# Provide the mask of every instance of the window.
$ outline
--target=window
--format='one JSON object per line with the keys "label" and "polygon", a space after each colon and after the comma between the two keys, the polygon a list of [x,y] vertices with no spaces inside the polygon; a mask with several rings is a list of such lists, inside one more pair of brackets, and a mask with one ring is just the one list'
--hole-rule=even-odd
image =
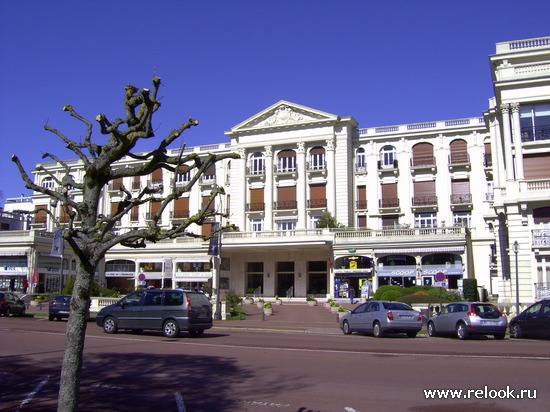
{"label": "window", "polygon": [[453,215],[453,222],[455,226],[458,226],[471,227],[471,212],[465,211],[463,212],[454,212]]}
{"label": "window", "polygon": [[324,148],[320,147],[316,147],[311,150],[310,155],[309,169],[312,170],[323,170],[325,167],[325,152]]}
{"label": "window", "polygon": [[161,305],[162,293],[160,290],[159,292],[155,291],[156,292],[148,292],[145,297],[144,301],[144,305],[149,306],[157,306]]}
{"label": "window", "polygon": [[284,150],[279,153],[277,161],[277,172],[283,173],[284,172],[292,172],[296,170],[296,161],[295,152],[292,150]]}
{"label": "window", "polygon": [[284,231],[295,230],[296,226],[296,221],[282,221],[277,223],[277,230]]}
{"label": "window", "polygon": [[42,183],[42,187],[46,188],[47,189],[53,189],[54,187],[54,181],[52,177],[47,177],[43,179]]}
{"label": "window", "polygon": [[395,167],[394,162],[396,159],[396,151],[395,147],[391,146],[388,145],[383,147],[380,152],[380,168],[393,168]]}
{"label": "window", "polygon": [[520,109],[520,117],[521,137],[522,141],[545,140],[550,139],[550,103],[543,103],[545,104],[526,105],[522,105]]}
{"label": "window", "polygon": [[310,229],[314,229],[317,228],[317,224],[321,217],[320,215],[309,216],[309,227]]}
{"label": "window", "polygon": [[176,183],[188,183],[191,179],[191,169],[186,165],[181,165],[179,169],[179,171],[176,175],[176,180],[175,178]]}
{"label": "window", "polygon": [[437,220],[436,213],[417,213],[419,214],[415,214],[415,227],[419,228],[428,227],[437,227]]}
{"label": "window", "polygon": [[183,293],[179,292],[166,292],[164,305],[169,306],[175,306],[182,305],[183,303]]}
{"label": "window", "polygon": [[254,232],[259,232],[263,231],[263,223],[264,225],[263,219],[259,218],[255,218],[250,220],[250,230]]}
{"label": "window", "polygon": [[265,166],[264,161],[265,160],[263,154],[259,152],[254,152],[256,153],[253,153],[250,159],[249,170],[249,174],[257,175],[261,175],[264,174],[264,170]]}
{"label": "window", "polygon": [[365,154],[365,150],[363,148],[359,148],[356,153],[356,172],[366,172]]}

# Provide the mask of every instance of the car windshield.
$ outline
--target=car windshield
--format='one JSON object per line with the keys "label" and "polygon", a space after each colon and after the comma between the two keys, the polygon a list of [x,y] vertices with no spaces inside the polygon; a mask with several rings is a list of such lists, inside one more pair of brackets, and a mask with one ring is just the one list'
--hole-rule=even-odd
{"label": "car windshield", "polygon": [[500,317],[500,313],[498,309],[494,306],[489,304],[474,304],[475,313],[482,318],[487,319],[496,319]]}
{"label": "car windshield", "polygon": [[384,302],[383,305],[386,310],[413,310],[410,306],[404,303],[398,302]]}
{"label": "car windshield", "polygon": [[205,305],[209,305],[210,303],[208,299],[204,294],[200,293],[188,293],[189,299],[191,303],[192,306],[196,306],[194,305],[200,306]]}

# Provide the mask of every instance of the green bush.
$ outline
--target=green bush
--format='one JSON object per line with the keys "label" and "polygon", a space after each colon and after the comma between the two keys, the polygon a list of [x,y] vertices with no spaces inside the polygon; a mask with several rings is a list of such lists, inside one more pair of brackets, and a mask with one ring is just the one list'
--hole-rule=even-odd
{"label": "green bush", "polygon": [[388,290],[381,294],[380,299],[380,300],[389,301],[393,301],[400,300],[403,296],[401,292],[397,290]]}
{"label": "green bush", "polygon": [[404,288],[399,287],[401,286],[391,285],[382,285],[384,286],[380,286],[374,294],[373,296],[375,300],[383,300],[382,297],[383,294],[389,291],[397,291],[400,295],[404,293],[403,292]]}
{"label": "green bush", "polygon": [[480,299],[479,293],[477,285],[477,279],[463,279],[463,286],[464,296],[465,300],[472,302],[477,301],[481,300]]}
{"label": "green bush", "polygon": [[[95,297],[120,297],[120,293],[116,290],[107,288],[100,285],[97,281],[93,280],[90,291],[90,296]],[[62,290],[62,294],[71,295],[73,291],[74,285],[76,279],[75,277],[71,277]]]}
{"label": "green bush", "polygon": [[224,296],[224,300],[229,303],[230,309],[231,310],[241,303],[241,298],[238,294],[233,291],[227,291]]}

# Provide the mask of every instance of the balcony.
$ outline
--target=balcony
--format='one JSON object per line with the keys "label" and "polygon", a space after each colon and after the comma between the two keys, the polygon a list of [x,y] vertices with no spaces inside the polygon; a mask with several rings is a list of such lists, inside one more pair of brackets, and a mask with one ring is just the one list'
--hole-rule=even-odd
{"label": "balcony", "polygon": [[175,210],[170,212],[170,219],[173,221],[180,221],[189,218],[190,213],[189,210]]}
{"label": "balcony", "polygon": [[449,157],[449,170],[452,171],[458,169],[469,170],[470,168],[470,158],[468,154],[461,153],[459,154],[451,154]]}
{"label": "balcony", "polygon": [[290,166],[274,165],[273,168],[273,172],[275,176],[281,176],[279,177],[286,176],[291,176],[296,179],[297,173],[296,166]]}
{"label": "balcony", "polygon": [[273,205],[274,210],[293,210],[297,209],[297,201],[291,200],[287,201],[278,201],[274,202],[274,207]]}
{"label": "balcony", "polygon": [[432,195],[430,196],[418,196],[412,197],[412,210],[414,211],[424,209],[437,210],[438,200],[436,195]]}
{"label": "balcony", "polygon": [[308,206],[306,206],[310,209],[323,209],[327,207],[327,199],[312,199],[308,200]]}
{"label": "balcony", "polygon": [[247,203],[246,207],[246,211],[249,212],[261,212],[265,211],[265,203],[263,202],[256,202],[254,203]]}
{"label": "balcony", "polygon": [[535,229],[533,230],[532,231],[532,245],[536,247],[546,247],[550,248],[550,229]]}
{"label": "balcony", "polygon": [[466,193],[462,194],[451,194],[450,199],[451,209],[460,208],[466,208],[471,209],[472,205],[472,197],[470,193]]}
{"label": "balcony", "polygon": [[436,162],[434,156],[417,156],[410,159],[410,165],[412,174],[419,171],[428,171],[432,172],[432,173],[436,171]]}
{"label": "balcony", "polygon": [[[145,220],[148,221],[153,221],[155,216],[156,212],[147,212],[145,215]],[[159,218],[157,222],[159,224],[161,224],[162,220],[162,216],[159,216]]]}
{"label": "balcony", "polygon": [[368,208],[368,204],[367,200],[357,200],[356,203],[356,209],[359,210],[367,210]]}
{"label": "balcony", "polygon": [[378,161],[377,165],[378,169],[378,172],[379,176],[388,175],[392,174],[397,176],[398,172],[398,161],[396,160],[392,160],[394,161],[388,164],[381,162],[383,161]]}
{"label": "balcony", "polygon": [[316,176],[320,175],[322,176],[326,176],[326,163],[325,161],[323,162],[306,162],[306,170],[309,176]]}
{"label": "balcony", "polygon": [[108,184],[108,191],[111,192],[116,192],[120,191],[123,186],[123,185],[122,181],[116,180],[112,181]]}
{"label": "balcony", "polygon": [[383,214],[386,213],[398,213],[400,209],[399,202],[399,198],[385,198],[379,200],[379,213]]}
{"label": "balcony", "polygon": [[537,127],[534,131],[532,127],[525,127],[521,128],[521,138],[522,142],[529,142],[545,140],[550,140],[550,126],[544,126],[540,127]]}
{"label": "balcony", "polygon": [[216,175],[202,175],[199,180],[199,184],[202,186],[215,186],[216,184]]}
{"label": "balcony", "polygon": [[535,298],[537,301],[540,300],[550,298],[550,283],[536,283],[534,284],[535,288]]}

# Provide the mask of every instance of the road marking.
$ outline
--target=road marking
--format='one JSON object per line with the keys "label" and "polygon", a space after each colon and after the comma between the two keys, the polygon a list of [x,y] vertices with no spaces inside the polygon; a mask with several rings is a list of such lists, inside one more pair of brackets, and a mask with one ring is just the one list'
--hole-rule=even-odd
{"label": "road marking", "polygon": [[35,388],[22,402],[16,412],[19,412],[21,409],[23,407],[33,399],[47,382],[49,381],[50,377],[51,376],[47,376],[44,380],[39,383]]}
{"label": "road marking", "polygon": [[175,396],[177,408],[178,412],[186,412],[185,401],[184,403],[183,397],[180,392],[177,392],[173,395]]}

